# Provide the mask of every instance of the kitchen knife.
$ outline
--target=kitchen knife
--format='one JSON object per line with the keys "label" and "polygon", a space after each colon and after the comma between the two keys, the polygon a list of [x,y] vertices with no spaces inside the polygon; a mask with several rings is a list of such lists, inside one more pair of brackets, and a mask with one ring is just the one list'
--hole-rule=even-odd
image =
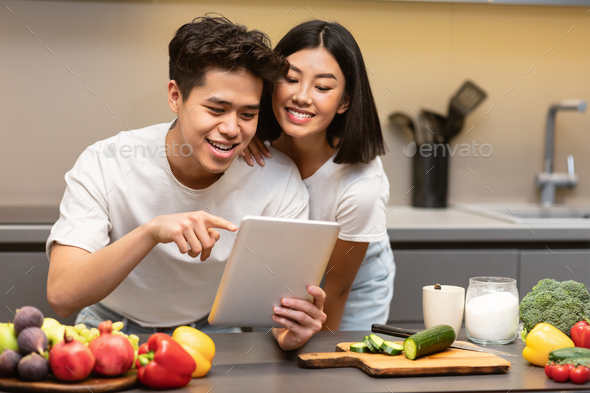
{"label": "kitchen knife", "polygon": [[[372,332],[384,334],[397,337],[409,337],[419,332],[416,331],[379,324],[372,324]],[[491,349],[474,346],[469,345],[455,342],[449,347],[457,349],[489,353],[497,355],[506,356],[518,356],[509,353]]]}

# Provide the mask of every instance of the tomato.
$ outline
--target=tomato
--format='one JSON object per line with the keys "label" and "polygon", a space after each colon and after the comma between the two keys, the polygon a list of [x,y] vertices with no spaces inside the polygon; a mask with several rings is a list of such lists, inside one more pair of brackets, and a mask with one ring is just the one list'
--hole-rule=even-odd
{"label": "tomato", "polygon": [[555,382],[563,382],[568,381],[570,373],[570,369],[574,367],[573,366],[568,364],[564,365],[561,365],[555,366],[553,370],[552,371],[552,376]]}
{"label": "tomato", "polygon": [[548,378],[552,379],[552,372],[555,367],[555,365],[551,364],[547,364],[544,369],[546,374]]}
{"label": "tomato", "polygon": [[577,384],[581,384],[586,382],[588,375],[588,368],[585,366],[579,366],[570,370],[570,377],[571,381]]}

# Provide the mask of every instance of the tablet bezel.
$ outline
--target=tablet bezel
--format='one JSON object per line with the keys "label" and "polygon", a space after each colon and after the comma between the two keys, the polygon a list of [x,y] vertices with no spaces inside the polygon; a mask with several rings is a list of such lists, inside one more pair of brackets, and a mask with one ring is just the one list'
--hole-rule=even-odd
{"label": "tablet bezel", "polygon": [[269,327],[278,325],[272,318],[273,313],[272,308],[279,305],[282,298],[289,297],[313,301],[312,296],[307,293],[307,285],[318,286],[322,279],[333,250],[340,228],[336,222],[314,221],[251,216],[245,216],[241,223],[219,286],[213,306],[208,319],[210,325],[252,327]]}

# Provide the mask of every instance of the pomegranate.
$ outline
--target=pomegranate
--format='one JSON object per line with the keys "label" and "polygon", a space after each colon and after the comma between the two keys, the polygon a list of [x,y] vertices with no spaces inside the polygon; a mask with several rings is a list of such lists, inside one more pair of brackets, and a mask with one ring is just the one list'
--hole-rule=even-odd
{"label": "pomegranate", "polygon": [[134,359],[134,350],[130,342],[126,337],[112,334],[112,322],[108,320],[100,323],[99,326],[100,336],[90,342],[89,347],[96,359],[94,370],[95,373],[106,376],[114,376],[119,375],[127,371],[132,367]]}
{"label": "pomegranate", "polygon": [[80,381],[87,377],[93,370],[95,362],[95,358],[90,349],[80,342],[67,335],[67,332],[64,332],[64,341],[56,343],[51,349],[49,356],[49,364],[52,372],[59,380],[66,381]]}

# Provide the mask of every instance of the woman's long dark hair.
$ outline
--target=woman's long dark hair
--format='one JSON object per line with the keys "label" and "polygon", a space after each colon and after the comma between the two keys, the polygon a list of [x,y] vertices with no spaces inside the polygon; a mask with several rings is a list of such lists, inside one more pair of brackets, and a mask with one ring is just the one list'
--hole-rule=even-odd
{"label": "woman's long dark hair", "polygon": [[[301,24],[293,28],[279,41],[274,50],[279,54],[286,57],[301,50],[322,47],[326,49],[336,60],[345,77],[345,94],[350,97],[349,108],[342,114],[336,114],[327,131],[327,141],[330,146],[338,150],[333,162],[340,164],[347,164],[368,163],[378,156],[385,153],[385,146],[374,100],[360,49],[350,32],[338,23],[331,23],[319,20],[312,20]],[[278,138],[281,134],[282,130],[274,115],[272,107],[272,98],[271,94],[265,94],[262,100],[257,135],[260,139],[272,141]],[[339,138],[338,144],[334,147],[333,142],[335,137]]]}

